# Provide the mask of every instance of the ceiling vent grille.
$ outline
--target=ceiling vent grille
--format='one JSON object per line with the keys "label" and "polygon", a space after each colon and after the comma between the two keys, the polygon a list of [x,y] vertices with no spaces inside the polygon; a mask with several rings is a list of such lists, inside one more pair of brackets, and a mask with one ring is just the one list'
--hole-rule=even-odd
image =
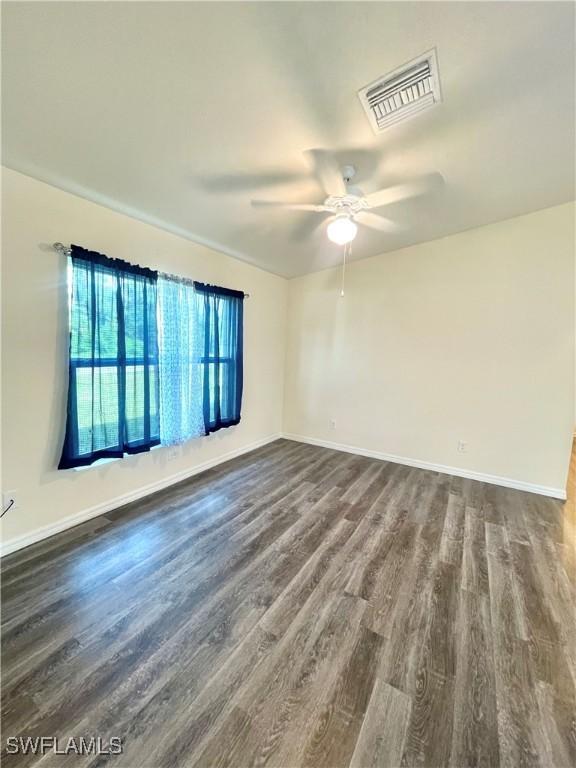
{"label": "ceiling vent grille", "polygon": [[441,96],[436,51],[432,50],[413,60],[390,73],[379,78],[358,92],[359,97],[374,131],[379,134],[392,125],[410,118],[440,102]]}

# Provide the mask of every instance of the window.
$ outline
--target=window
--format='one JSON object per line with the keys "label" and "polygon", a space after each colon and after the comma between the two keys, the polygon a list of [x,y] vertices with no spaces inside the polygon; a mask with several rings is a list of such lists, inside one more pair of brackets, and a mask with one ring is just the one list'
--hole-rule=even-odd
{"label": "window", "polygon": [[201,360],[205,427],[207,433],[239,423],[243,381],[243,294],[237,291],[211,286],[196,282],[194,286],[198,296],[198,322],[202,330],[203,343]]}
{"label": "window", "polygon": [[69,383],[66,434],[59,469],[90,464],[101,458],[115,458],[148,450],[155,445],[177,443],[239,423],[242,393],[242,374],[243,293],[168,276],[160,276],[154,271],[72,246],[69,275],[70,327]]}
{"label": "window", "polygon": [[64,448],[59,468],[78,466],[100,459],[140,452],[160,443],[159,412],[158,349],[156,329],[156,272],[74,247],[71,258],[70,283],[70,337],[68,415]]}

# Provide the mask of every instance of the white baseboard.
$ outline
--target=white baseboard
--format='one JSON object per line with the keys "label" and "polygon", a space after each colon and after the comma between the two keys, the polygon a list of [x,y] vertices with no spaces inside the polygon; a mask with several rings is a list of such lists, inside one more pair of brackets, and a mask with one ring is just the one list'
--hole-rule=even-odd
{"label": "white baseboard", "polygon": [[288,433],[282,433],[269,436],[238,449],[234,450],[130,492],[84,510],[36,530],[0,543],[0,557],[4,556],[80,524],[88,520],[142,498],[246,453],[268,444],[281,438],[391,462],[479,481],[564,500],[567,498],[565,489],[542,486],[526,482],[433,463],[314,438]]}
{"label": "white baseboard", "polygon": [[555,498],[565,500],[567,495],[565,489],[542,486],[514,479],[486,474],[470,470],[458,468],[371,450],[290,433],[283,433],[282,437],[286,439],[368,457],[456,476]]}
{"label": "white baseboard", "polygon": [[231,451],[160,480],[76,513],[51,524],[22,535],[0,543],[0,557],[4,556],[82,523],[93,518],[149,495],[239,456],[261,447],[281,438],[281,434],[275,434]]}

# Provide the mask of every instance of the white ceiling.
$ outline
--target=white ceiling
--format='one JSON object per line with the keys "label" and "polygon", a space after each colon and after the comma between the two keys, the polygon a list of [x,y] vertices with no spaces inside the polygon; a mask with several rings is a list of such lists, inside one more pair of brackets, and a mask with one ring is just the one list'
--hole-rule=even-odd
{"label": "white ceiling", "polygon": [[[322,229],[312,232],[318,214],[252,208],[251,199],[321,202],[325,196],[301,155],[309,147],[334,151],[341,163],[356,163],[358,184],[367,192],[431,171],[441,171],[447,184],[442,192],[379,211],[405,226],[405,232],[393,235],[362,230],[354,243],[353,258],[361,258],[521,214],[574,199],[575,135],[574,5],[570,3],[478,2],[207,3],[3,2],[3,117],[4,163],[10,167],[224,251],[279,274],[294,276],[339,263],[342,251],[328,241]],[[355,92],[365,84],[435,46],[437,50],[444,102],[436,108],[375,137]],[[255,182],[264,173],[266,184]]]}

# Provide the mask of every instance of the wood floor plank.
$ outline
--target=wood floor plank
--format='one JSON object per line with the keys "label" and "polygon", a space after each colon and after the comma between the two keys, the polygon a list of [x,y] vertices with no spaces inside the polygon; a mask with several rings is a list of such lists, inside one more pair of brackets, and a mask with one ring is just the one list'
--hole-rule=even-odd
{"label": "wood floor plank", "polygon": [[354,527],[351,521],[344,519],[334,526],[317,549],[266,612],[260,622],[261,626],[276,637],[281,637],[326,573],[331,563],[342,545],[343,541],[349,538]]}
{"label": "wood floor plank", "polygon": [[440,560],[455,565],[459,565],[462,557],[464,533],[465,513],[466,508],[464,499],[459,495],[453,493],[449,493],[439,555]]}
{"label": "wood floor plank", "polygon": [[424,641],[421,653],[422,657],[420,663],[425,659],[426,666],[439,675],[446,678],[453,678],[456,672],[456,661],[457,653],[456,640],[462,628],[458,626],[460,570],[458,567],[439,561],[432,577],[427,613],[427,625],[424,635]]}
{"label": "wood floor plank", "polygon": [[576,590],[571,583],[563,566],[562,558],[558,556],[558,544],[546,536],[540,537],[531,535],[531,560],[534,565],[540,587],[541,596],[545,598],[547,608],[561,638],[566,643],[576,643]]}
{"label": "wood floor plank", "polygon": [[499,504],[507,510],[504,519],[504,523],[507,530],[510,541],[527,545],[529,544],[529,524],[527,512],[530,502],[530,494],[506,488],[497,488],[496,491],[501,500]]}
{"label": "wood floor plank", "polygon": [[310,734],[305,744],[302,757],[298,762],[304,766],[329,768],[338,763],[346,764],[352,756],[374,686],[379,654],[383,638],[362,626],[350,657],[328,700],[323,705],[315,720],[310,725]]}
{"label": "wood floor plank", "polygon": [[515,578],[519,588],[519,592],[524,615],[524,622],[528,630],[528,638],[534,641],[541,640],[551,643],[559,643],[561,638],[559,627],[554,622],[548,602],[544,597],[540,582],[537,575],[532,546],[511,541],[512,562]]}
{"label": "wood floor plank", "polygon": [[488,595],[488,570],[486,556],[485,529],[485,522],[481,514],[468,505],[465,511],[465,518],[462,571],[462,588],[480,594]]}
{"label": "wood floor plank", "polygon": [[397,768],[401,762],[411,710],[411,697],[403,693],[377,678],[375,683],[350,764],[350,768]]}
{"label": "wood floor plank", "polygon": [[397,592],[388,592],[386,605],[377,604],[379,611],[373,628],[388,639],[382,650],[379,676],[391,685],[409,694],[413,694],[418,683],[417,678],[422,650],[427,639],[434,575],[438,560],[428,542],[421,535],[421,526],[415,526],[415,538],[411,547],[410,565],[404,570],[404,580]]}
{"label": "wood floor plank", "polygon": [[[328,766],[332,768],[509,766],[536,765],[559,768],[576,763],[576,505],[513,490],[282,439],[16,553],[2,560],[2,721],[5,736],[121,736],[123,755],[67,757],[73,768],[168,768]],[[61,768],[62,755],[9,754],[1,745],[3,766]],[[576,453],[568,487],[576,494]]]}
{"label": "wood floor plank", "polygon": [[466,590],[460,590],[458,614],[454,629],[457,640],[452,741],[449,764],[454,768],[471,765],[495,768],[500,765],[495,678],[489,598]]}
{"label": "wood floor plank", "polygon": [[539,711],[545,736],[544,747],[545,751],[544,764],[561,768],[569,768],[576,765],[576,704],[573,699],[568,702],[557,697],[553,687],[541,681],[537,686],[537,696]]}
{"label": "wood floor plank", "polygon": [[[501,764],[505,766],[540,765],[546,747],[542,740],[543,733],[537,708],[536,683],[531,666],[527,641],[521,638],[528,636],[523,621],[525,615],[519,611],[518,591],[511,565],[512,556],[509,550],[504,560],[492,554],[488,556],[490,606],[496,694],[498,717],[498,734]],[[500,545],[507,543],[507,531],[500,532]],[[497,526],[493,525],[490,530],[495,537]]]}
{"label": "wood floor plank", "polygon": [[401,762],[401,766],[408,768],[414,766],[448,766],[452,736],[452,724],[454,701],[454,681],[443,677],[425,667],[418,669],[414,696],[412,696],[412,705]]}
{"label": "wood floor plank", "polygon": [[320,696],[335,683],[355,645],[365,607],[358,598],[324,599],[323,609],[303,612],[287,634],[245,687],[231,702],[231,706],[240,706],[250,715],[258,735],[238,751],[231,745],[222,746],[221,734],[227,727],[227,714],[200,754],[192,756],[193,764],[206,765],[206,756],[217,742],[231,764],[248,765],[260,762],[283,765],[294,765],[293,753],[302,751],[302,728],[308,729],[310,719],[317,710]]}

